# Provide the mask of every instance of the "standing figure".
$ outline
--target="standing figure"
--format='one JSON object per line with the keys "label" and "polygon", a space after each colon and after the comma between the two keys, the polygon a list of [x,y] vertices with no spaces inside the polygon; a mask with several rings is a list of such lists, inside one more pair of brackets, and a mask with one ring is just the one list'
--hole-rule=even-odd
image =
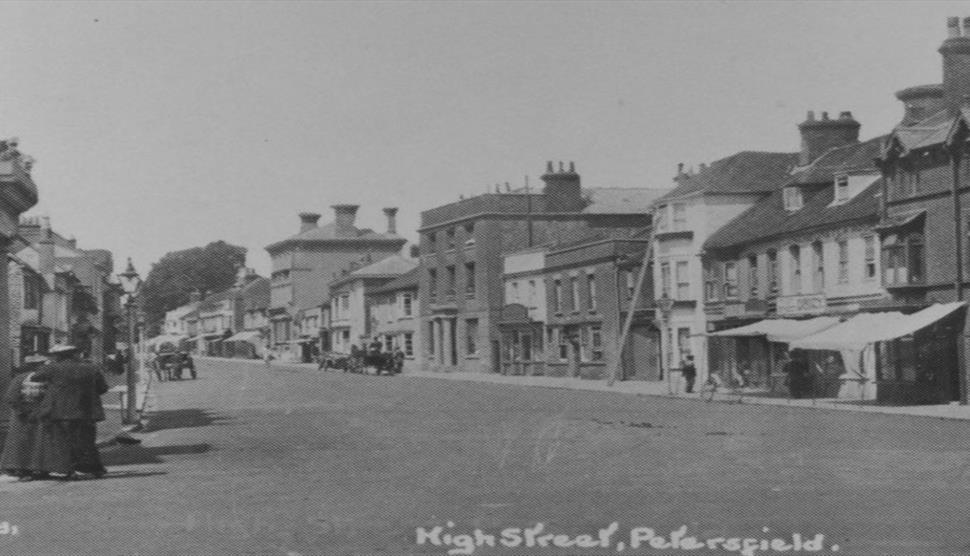
{"label": "standing figure", "polygon": [[805,359],[803,350],[792,350],[789,357],[785,363],[783,368],[787,377],[786,379],[791,397],[794,398],[802,398],[808,393],[811,379],[809,375],[808,363]]}
{"label": "standing figure", "polygon": [[189,372],[192,379],[197,379],[197,372],[192,358],[188,351],[184,350],[179,353],[178,360],[179,358],[178,364],[180,371],[183,369],[187,369]]}
{"label": "standing figure", "polygon": [[86,475],[97,477],[103,476],[106,472],[96,445],[96,434],[97,422],[104,420],[105,415],[100,396],[108,391],[108,386],[99,368],[94,365],[78,359],[78,348],[68,345],[57,345],[49,351],[54,361],[34,374],[37,380],[46,381],[48,385],[39,413],[41,419],[38,449],[52,476],[61,479],[70,479]]}
{"label": "standing figure", "polygon": [[693,389],[696,378],[697,372],[694,362],[694,356],[690,354],[687,354],[681,364],[681,373],[685,381],[685,393],[693,393]]}
{"label": "standing figure", "polygon": [[404,351],[400,347],[396,347],[393,353],[393,374],[401,374],[406,357]]}
{"label": "standing figure", "polygon": [[25,358],[24,365],[18,369],[18,373],[12,379],[3,400],[11,409],[7,435],[5,439],[2,454],[0,454],[0,469],[9,476],[17,477],[21,480],[29,480],[42,477],[45,473],[44,465],[37,457],[36,449],[39,433],[38,410],[45,392],[46,384],[34,380],[36,371],[47,361],[45,357],[38,355],[30,355]]}

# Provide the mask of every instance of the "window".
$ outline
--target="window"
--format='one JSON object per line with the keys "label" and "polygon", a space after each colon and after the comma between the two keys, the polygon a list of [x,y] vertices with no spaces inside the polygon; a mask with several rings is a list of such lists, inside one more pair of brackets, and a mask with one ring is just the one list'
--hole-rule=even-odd
{"label": "window", "polygon": [[394,348],[393,343],[393,338],[390,334],[385,334],[383,338],[383,343],[384,345],[383,350],[386,352],[392,352]]}
{"label": "window", "polygon": [[436,232],[429,232],[425,235],[427,247],[427,252],[431,253],[435,252],[437,248],[436,241]]}
{"label": "window", "polygon": [[653,215],[654,220],[653,224],[655,229],[659,232],[663,232],[667,231],[667,205],[663,205],[657,207]]}
{"label": "window", "polygon": [[870,235],[864,237],[865,255],[864,277],[866,280],[870,280],[876,277],[877,270],[876,265],[876,251],[875,236]]}
{"label": "window", "polygon": [[718,301],[718,287],[716,274],[714,265],[710,263],[706,263],[704,268],[705,282],[705,299],[708,301]]}
{"label": "window", "polygon": [[673,231],[684,231],[688,230],[686,212],[686,203],[675,203],[672,205],[673,217],[672,221],[673,225]]}
{"label": "window", "polygon": [[579,279],[576,275],[570,278],[570,287],[571,293],[572,311],[577,312],[579,311],[581,306],[580,302]]}
{"label": "window", "polygon": [[563,296],[562,281],[559,279],[554,279],[554,311],[557,313],[562,313],[562,308]]}
{"label": "window", "polygon": [[772,296],[777,295],[778,291],[778,264],[777,251],[773,250],[769,250],[766,255],[767,261],[767,278],[769,293]]}
{"label": "window", "polygon": [[758,259],[757,255],[748,255],[748,276],[749,296],[753,299],[758,297],[759,284],[758,267]]}
{"label": "window", "polygon": [[785,187],[783,191],[783,197],[785,210],[790,211],[796,211],[802,208],[802,197],[800,189],[796,187]]}
{"label": "window", "polygon": [[535,280],[529,280],[528,285],[528,300],[527,306],[530,308],[537,308],[537,299],[538,295],[537,288],[537,284]]}
{"label": "window", "polygon": [[447,249],[454,249],[455,245],[455,228],[449,228],[446,232]]}
{"label": "window", "polygon": [[824,256],[823,245],[821,241],[816,241],[812,243],[813,265],[814,270],[813,277],[813,291],[817,293],[823,292],[825,287],[825,277]]}
{"label": "window", "polygon": [[411,317],[413,314],[413,301],[411,292],[401,293],[402,309],[402,316],[407,317]]}
{"label": "window", "polygon": [[587,274],[586,287],[587,309],[592,312],[597,310],[597,302],[596,295],[597,297],[595,274],[589,273],[591,274]]}
{"label": "window", "polygon": [[520,299],[519,300],[518,281],[513,281],[508,283],[508,288],[507,303],[511,304],[514,303],[519,303]]}
{"label": "window", "polygon": [[848,241],[843,239],[838,241],[839,267],[838,282],[841,284],[847,284],[849,281],[849,256]]}
{"label": "window", "polygon": [[427,347],[429,355],[434,356],[436,352],[436,348],[435,327],[433,322],[429,322],[427,325]]}
{"label": "window", "polygon": [[403,334],[404,343],[403,341],[403,350],[406,357],[414,357],[413,333],[407,332]]}
{"label": "window", "polygon": [[559,348],[558,349],[558,355],[560,360],[564,360],[568,359],[569,348],[568,347],[568,339],[566,334],[564,330],[560,328],[557,328],[556,331],[557,340]]}
{"label": "window", "polygon": [[801,269],[800,246],[794,245],[789,248],[789,260],[790,264],[789,275],[790,282],[789,287],[789,294],[797,294],[801,293],[802,277]]}
{"label": "window", "polygon": [[476,266],[474,262],[465,263],[466,291],[466,297],[469,299],[474,299],[476,295]]}
{"label": "window", "polygon": [[733,261],[724,262],[725,277],[724,288],[724,295],[725,299],[736,299],[738,296],[738,274],[737,263]]}
{"label": "window", "polygon": [[428,287],[429,299],[431,302],[435,302],[437,297],[437,273],[436,269],[428,269]]}
{"label": "window", "polygon": [[24,309],[36,309],[39,307],[40,297],[40,289],[38,281],[32,276],[25,273],[23,281],[24,286],[23,299],[23,303]]}
{"label": "window", "polygon": [[466,356],[472,356],[477,355],[478,351],[477,339],[479,330],[478,323],[478,319],[467,319],[465,328],[466,334]]}
{"label": "window", "polygon": [[678,261],[675,266],[676,283],[677,283],[676,299],[685,300],[690,298],[690,286],[687,261]]}
{"label": "window", "polygon": [[670,297],[671,291],[671,281],[670,262],[661,263],[661,288],[662,296],[666,297]]}
{"label": "window", "polygon": [[627,300],[632,300],[633,296],[635,292],[636,282],[637,277],[634,270],[630,269],[625,271],[626,283],[627,296]]}
{"label": "window", "polygon": [[344,294],[340,296],[340,308],[341,312],[345,312],[349,310],[349,294]]}
{"label": "window", "polygon": [[592,361],[602,361],[604,357],[603,343],[602,338],[602,329],[601,325],[590,325],[590,355]]}
{"label": "window", "polygon": [[474,222],[469,222],[464,225],[465,243],[467,245],[471,245],[475,243],[474,230]]}
{"label": "window", "polygon": [[450,301],[454,300],[456,284],[456,268],[453,264],[446,267],[446,298]]}
{"label": "window", "polygon": [[914,169],[910,172],[907,172],[908,180],[908,195],[913,196],[918,195],[920,191],[921,177],[919,169]]}
{"label": "window", "polygon": [[884,283],[888,285],[900,285],[922,283],[925,278],[925,256],[923,235],[914,233],[905,237],[895,234],[888,235],[883,242],[883,261]]}
{"label": "window", "polygon": [[843,203],[849,199],[849,180],[847,175],[838,175],[835,180],[835,200],[836,204]]}

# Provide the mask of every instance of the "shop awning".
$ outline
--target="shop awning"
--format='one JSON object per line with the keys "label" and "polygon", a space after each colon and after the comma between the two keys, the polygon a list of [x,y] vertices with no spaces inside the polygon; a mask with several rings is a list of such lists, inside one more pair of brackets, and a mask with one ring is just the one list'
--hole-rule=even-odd
{"label": "shop awning", "polygon": [[891,340],[914,333],[933,324],[964,306],[964,301],[944,304],[937,304],[910,315],[905,315],[899,312],[881,313],[867,313],[861,314],[837,326],[790,343],[792,348],[816,350],[860,350],[872,343]]}
{"label": "shop awning", "polygon": [[768,341],[786,343],[812,335],[833,327],[839,323],[839,319],[835,317],[817,317],[804,320],[782,319],[768,319],[760,321],[741,327],[710,333],[709,336],[748,337],[764,336]]}
{"label": "shop awning", "polygon": [[243,341],[252,343],[256,344],[261,343],[262,337],[261,333],[258,331],[241,331],[226,339],[225,341]]}

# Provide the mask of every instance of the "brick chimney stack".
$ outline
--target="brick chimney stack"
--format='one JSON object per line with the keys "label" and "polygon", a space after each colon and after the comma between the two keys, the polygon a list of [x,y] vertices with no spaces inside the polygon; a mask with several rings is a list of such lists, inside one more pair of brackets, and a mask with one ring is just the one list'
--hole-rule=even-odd
{"label": "brick chimney stack", "polygon": [[548,161],[546,173],[540,177],[545,184],[543,191],[546,201],[546,212],[578,212],[586,206],[582,196],[580,176],[576,173],[574,163],[570,161],[568,170],[564,170],[563,162],[559,162],[558,171],[554,170],[553,161]]}
{"label": "brick chimney stack", "polygon": [[303,233],[307,231],[318,227],[318,221],[321,216],[319,213],[307,212],[303,212],[298,215],[301,222],[300,229],[300,233]]}
{"label": "brick chimney stack", "polygon": [[335,214],[335,235],[338,237],[357,237],[357,230],[354,225],[357,211],[360,205],[348,204],[337,204],[332,206]]}
{"label": "brick chimney stack", "polygon": [[824,153],[832,148],[857,143],[861,124],[853,118],[851,112],[847,111],[841,112],[838,119],[830,119],[827,112],[822,112],[822,119],[816,119],[813,111],[808,111],[806,120],[798,125],[801,136],[801,149],[799,163],[800,167],[807,165]]}
{"label": "brick chimney stack", "polygon": [[926,118],[942,110],[945,106],[943,86],[939,83],[909,87],[896,92],[895,96],[904,104],[905,109],[903,118],[900,124],[905,125],[910,125]]}
{"label": "brick chimney stack", "polygon": [[387,220],[387,234],[396,234],[396,215],[398,211],[398,207],[388,207],[383,209],[385,215]]}
{"label": "brick chimney stack", "polygon": [[962,33],[960,26],[960,21],[958,17],[950,17],[947,22],[948,28],[948,35],[938,50],[942,57],[943,71],[943,97],[946,107],[950,110],[951,114],[955,114],[959,111],[965,95],[970,95],[970,17],[964,17]]}

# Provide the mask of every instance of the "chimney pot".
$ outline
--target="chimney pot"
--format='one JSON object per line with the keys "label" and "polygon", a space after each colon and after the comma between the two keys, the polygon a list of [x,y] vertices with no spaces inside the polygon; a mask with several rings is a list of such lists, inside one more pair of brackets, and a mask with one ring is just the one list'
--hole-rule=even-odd
{"label": "chimney pot", "polygon": [[842,111],[841,113],[840,111],[839,119],[844,120],[848,119],[852,119],[852,116],[851,111]]}
{"label": "chimney pot", "polygon": [[677,164],[677,172],[678,176],[683,175],[684,171],[684,166],[686,165],[682,162],[681,162]]}
{"label": "chimney pot", "polygon": [[359,205],[351,204],[336,204],[331,206],[335,214],[335,235],[338,237],[356,237],[357,231],[354,225],[356,215]]}
{"label": "chimney pot", "polygon": [[316,228],[318,221],[321,216],[319,213],[307,212],[303,212],[298,215],[301,222],[300,233]]}
{"label": "chimney pot", "polygon": [[398,211],[398,207],[388,207],[383,209],[385,215],[387,220],[387,234],[396,234],[396,215]]}
{"label": "chimney pot", "polygon": [[953,38],[960,37],[960,17],[947,17],[948,38]]}
{"label": "chimney pot", "polygon": [[554,172],[553,163],[552,161],[548,161],[547,164],[547,173],[551,174]]}
{"label": "chimney pot", "polygon": [[571,173],[575,173],[575,166],[574,161],[570,161],[569,164],[569,172]]}
{"label": "chimney pot", "polygon": [[815,121],[815,114],[813,110],[809,110],[807,113],[806,120],[809,121]]}
{"label": "chimney pot", "polygon": [[823,110],[821,119],[824,121],[828,121],[829,120],[829,116],[827,111],[824,111]]}
{"label": "chimney pot", "polygon": [[561,161],[559,161],[559,173],[564,173],[564,169],[563,162]]}

